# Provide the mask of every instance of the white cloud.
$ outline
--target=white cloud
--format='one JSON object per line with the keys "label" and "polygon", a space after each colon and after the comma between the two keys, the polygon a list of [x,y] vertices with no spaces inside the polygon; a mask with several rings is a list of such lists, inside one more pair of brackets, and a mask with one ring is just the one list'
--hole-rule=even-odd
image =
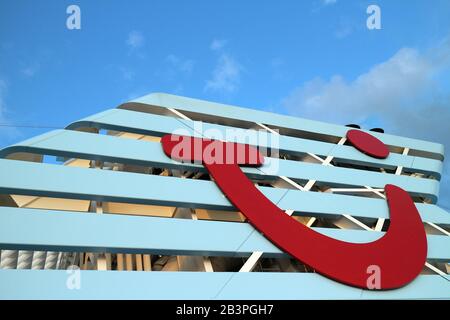
{"label": "white cloud", "polygon": [[240,80],[240,76],[242,69],[241,65],[233,58],[225,53],[223,53],[219,56],[217,64],[212,74],[212,79],[208,80],[205,86],[205,91],[219,91],[227,93],[235,92],[238,88]]}
{"label": "white cloud", "polygon": [[325,8],[334,6],[337,2],[337,0],[314,0],[312,3],[311,13],[316,14],[320,12]]}
{"label": "white cloud", "polygon": [[210,47],[211,50],[216,51],[223,49],[226,45],[227,44],[227,40],[219,39],[214,39],[211,44]]}
{"label": "white cloud", "polygon": [[145,39],[141,32],[137,31],[131,31],[128,35],[126,42],[127,45],[132,49],[137,49],[141,47],[145,44]]}
{"label": "white cloud", "polygon": [[21,69],[21,73],[25,76],[28,77],[32,77],[38,72],[40,68],[40,64],[36,63],[29,65]]}
{"label": "white cloud", "polygon": [[125,67],[119,67],[119,69],[122,75],[122,78],[127,81],[129,81],[133,80],[135,76],[135,72],[129,68]]}
{"label": "white cloud", "polygon": [[278,68],[284,65],[284,63],[285,63],[283,59],[279,57],[275,57],[270,60],[270,64],[272,68]]}
{"label": "white cloud", "polygon": [[341,39],[345,38],[350,35],[353,31],[352,27],[349,25],[342,25],[338,27],[338,28],[335,32],[335,34],[336,38]]}
{"label": "white cloud", "polygon": [[166,62],[168,63],[171,68],[170,72],[172,73],[175,71],[181,72],[185,74],[191,74],[194,68],[194,61],[190,59],[183,59],[173,54],[169,54],[166,58]]}
{"label": "white cloud", "polygon": [[0,78],[0,119],[3,119],[3,114],[5,110],[5,105],[4,98],[6,90],[7,85],[5,80],[4,80]]}
{"label": "white cloud", "polygon": [[336,1],[338,0],[322,0],[322,4],[326,6],[328,5],[332,5],[338,2]]}
{"label": "white cloud", "polygon": [[286,64],[283,58],[279,57],[275,57],[268,61],[270,62],[269,63],[270,69],[273,79],[277,81],[280,80],[286,80],[287,75],[285,71],[286,71]]}
{"label": "white cloud", "polygon": [[218,58],[217,63],[212,73],[212,77],[206,83],[204,89],[206,91],[212,91],[226,93],[231,93],[235,92],[238,88],[240,81],[240,74],[243,69],[241,65],[231,56],[227,53],[224,49],[228,41],[221,39],[214,39],[210,45],[210,49],[218,53],[219,54]]}
{"label": "white cloud", "polygon": [[[8,85],[7,81],[0,77],[0,122],[3,124],[10,125],[10,120],[9,122],[5,115],[7,109],[5,99],[6,94]],[[1,136],[0,143],[5,144],[12,139],[16,140],[21,135],[20,131],[16,128],[12,126],[0,126],[0,138]]]}
{"label": "white cloud", "polygon": [[301,114],[307,117],[339,122],[364,121],[368,114],[388,115],[393,109],[406,107],[408,102],[414,99],[413,95],[417,95],[430,86],[430,81],[435,69],[432,63],[413,49],[405,48],[400,50],[388,60],[375,66],[366,73],[360,75],[353,81],[348,82],[342,76],[336,75],[327,81],[319,78],[314,79],[295,89],[283,102],[290,111]]}
{"label": "white cloud", "polygon": [[[377,120],[388,133],[396,134],[443,143],[446,149],[450,151],[450,93],[440,89],[437,77],[450,77],[450,42],[448,39],[425,54],[410,48],[402,48],[389,59],[372,67],[369,71],[360,75],[355,80],[349,81],[337,74],[328,80],[317,78],[307,82],[294,89],[282,102],[287,112],[307,118],[341,124],[356,123],[363,125]],[[450,208],[450,189],[449,176],[445,175],[441,183],[441,195],[445,195],[442,204]],[[450,161],[446,160],[446,170],[450,169]]]}

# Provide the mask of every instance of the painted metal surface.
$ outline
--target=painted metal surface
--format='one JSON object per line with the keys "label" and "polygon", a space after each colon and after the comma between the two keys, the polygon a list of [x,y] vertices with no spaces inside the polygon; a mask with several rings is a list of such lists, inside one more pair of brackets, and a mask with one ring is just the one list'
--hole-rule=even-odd
{"label": "painted metal surface", "polygon": [[[66,130],[56,130],[6,148],[0,151],[0,156],[5,157],[16,152],[25,152],[60,156],[67,157],[74,157],[115,162],[143,165],[167,166],[172,167],[180,167],[180,163],[175,163],[169,159],[163,154],[160,144],[155,142],[126,139],[110,136]],[[319,165],[311,164],[305,164],[298,161],[293,161],[280,159],[277,168],[277,174],[293,178],[305,179],[305,171],[309,171],[309,168],[317,168]],[[391,161],[390,166],[401,166],[407,169],[413,169],[424,172],[426,167],[433,164],[429,162],[441,162],[436,160],[428,159],[419,165],[413,165],[416,161],[415,157],[410,157],[411,162],[409,166],[405,161]],[[383,173],[376,173],[353,169],[345,169],[341,171],[348,175],[380,177]],[[270,163],[258,170],[250,169],[246,172],[255,176],[271,175]],[[186,164],[186,168],[194,168],[203,169],[200,165]],[[330,171],[330,169],[322,166],[318,170],[326,170]],[[392,174],[387,178],[399,178]],[[440,171],[435,171],[434,175],[440,175]],[[399,160],[404,156],[398,155]],[[423,181],[430,181],[428,178]],[[434,180],[434,184],[439,183]]]}
{"label": "painted metal surface", "polygon": [[[4,149],[0,152],[0,156],[5,157],[14,152],[26,152],[46,154],[65,157],[82,158],[141,165],[146,165],[204,171],[203,166],[192,164],[183,164],[175,163],[165,156],[159,143],[127,139],[67,130],[56,130]],[[304,212],[328,214],[336,214],[347,212],[355,216],[377,218],[388,218],[387,209],[381,200],[332,194],[310,192],[304,193],[293,190],[289,190],[287,195],[279,205],[283,208],[288,209],[300,210]],[[438,206],[418,203],[417,206],[424,221],[450,225],[450,215]],[[251,168],[244,168],[244,172],[254,177],[263,176],[264,172]],[[287,168],[283,173],[290,178],[300,176]],[[209,188],[205,188],[204,203],[209,203]],[[368,207],[373,208],[368,212],[363,209]],[[290,163],[281,160],[281,167],[285,163]]]}
{"label": "painted metal surface", "polygon": [[[237,119],[247,121],[254,123],[256,122],[274,126],[278,128],[287,128],[339,137],[344,136],[348,128],[342,126],[316,121],[257,110],[228,105],[162,93],[152,93],[124,104],[118,108],[125,108],[130,105],[137,104],[142,104],[144,108],[152,109],[152,107],[165,108],[173,108],[201,114],[232,119]],[[375,136],[388,145],[406,147],[417,150],[421,150],[443,156],[444,154],[444,149],[442,144],[409,138],[371,132]]]}
{"label": "painted metal surface", "polygon": [[[38,164],[28,162],[0,159],[0,192],[23,195],[48,196],[77,199],[84,199],[102,201],[128,202],[135,201],[139,203],[168,205],[172,206],[213,208],[218,209],[229,209],[230,205],[214,183],[209,181],[176,178],[124,172],[117,172],[104,170],[98,171],[83,168],[67,167],[49,164]],[[280,189],[266,188],[269,199],[273,199],[270,194],[272,192],[281,195],[292,191],[288,189]],[[412,180],[409,184],[399,183],[398,185],[413,193],[417,187]]]}
{"label": "painted metal surface", "polygon": [[[201,162],[207,169],[213,180],[230,201],[248,220],[254,227],[273,243],[294,258],[312,268],[317,272],[336,281],[361,288],[367,288],[367,271],[375,266],[383,270],[378,289],[383,290],[400,288],[411,282],[421,273],[427,257],[427,240],[424,226],[413,200],[407,192],[393,184],[384,186],[386,199],[389,209],[390,225],[385,234],[375,241],[367,243],[353,243],[349,241],[342,241],[324,235],[293,219],[262,194],[243,172],[240,166],[262,166],[265,159],[255,148],[247,145],[206,139],[172,135],[166,135],[161,140],[165,154],[169,157],[180,162],[187,161]],[[361,131],[351,130],[348,136],[354,144],[358,144],[358,149],[372,153],[376,156],[387,156],[389,152],[386,146],[375,138]]]}
{"label": "painted metal surface", "polygon": [[61,270],[42,271],[28,270],[0,270],[0,299],[156,299],[160,300],[175,299],[185,300],[202,299],[220,299],[224,300],[237,299],[256,299],[271,300],[294,299],[441,299],[447,298],[450,290],[450,282],[437,275],[429,275],[419,276],[414,282],[400,289],[382,292],[363,290],[343,285],[316,274],[298,273],[233,273],[215,272],[211,273],[191,272],[139,272],[101,271],[80,271],[80,288],[68,289],[67,283],[74,274]]}
{"label": "painted metal surface", "polygon": [[[267,257],[286,257],[286,254],[279,249],[247,223],[226,222],[169,218],[131,216],[108,214],[94,214],[75,212],[53,211],[36,209],[8,208],[0,208],[0,246],[9,249],[41,250],[45,248],[54,251],[72,251],[124,253],[180,254],[216,256],[226,256],[245,257],[256,251],[263,251]],[[347,230],[327,228],[312,228],[317,232],[336,239],[357,243],[371,242],[380,238],[383,232],[370,232],[359,230]],[[428,235],[428,259],[443,261],[450,260],[450,236]]]}
{"label": "painted metal surface", "polygon": [[[232,129],[237,138],[248,135],[247,130],[231,127],[193,121],[164,116],[149,114],[118,109],[111,109],[86,118],[73,123],[66,128],[71,129],[90,127],[108,129],[149,135],[162,136],[169,133],[173,133],[181,129],[193,136],[200,137],[203,135],[207,138],[211,133],[220,132],[223,137],[226,137],[226,130]],[[280,151],[294,154],[304,154],[308,152],[324,156],[333,156],[340,159],[345,162],[357,164],[364,164],[371,166],[391,168],[399,165],[419,171],[434,174],[438,179],[442,171],[442,161],[423,157],[394,154],[387,159],[375,159],[360,153],[351,146],[340,145],[324,142],[297,138],[286,136],[279,136],[279,147]],[[262,147],[270,147],[270,143],[264,143],[264,141],[258,145]],[[346,131],[350,128],[343,127]]]}
{"label": "painted metal surface", "polygon": [[[55,189],[54,184],[58,182],[56,176],[73,182],[68,184],[59,183],[58,188],[67,192],[77,193],[76,189],[83,189],[82,185],[75,182],[87,179],[94,181],[93,185],[103,189],[107,193],[108,188],[113,187],[107,183],[102,183],[103,179],[112,179],[112,184],[125,183],[131,184],[133,179],[141,187],[150,182],[150,178],[127,173],[93,172],[88,169],[72,168],[64,168],[54,165],[29,163],[1,159],[0,164],[0,185],[4,188],[19,189],[50,190]],[[290,177],[296,179],[315,179],[319,181],[344,185],[370,186],[379,188],[383,188],[386,184],[394,184],[404,189],[414,195],[428,197],[436,203],[439,190],[439,182],[435,180],[388,174],[345,168],[338,168],[322,165],[285,160],[280,164],[277,175]],[[250,168],[244,170],[247,172],[259,173],[257,171],[271,172],[270,164],[257,168]],[[49,177],[46,181],[40,180],[43,174]],[[20,179],[21,175],[27,175],[28,179]],[[175,179],[165,180],[168,181],[177,182]],[[197,181],[189,182],[194,185]]]}
{"label": "painted metal surface", "polygon": [[[450,298],[450,280],[448,275],[422,275],[403,289],[385,292],[373,292],[344,286],[316,274],[290,273],[117,272],[82,271],[83,284],[81,290],[68,290],[65,285],[68,274],[62,271],[0,270],[0,298],[88,298],[221,299],[330,299],[362,298],[373,299]],[[263,251],[266,257],[283,257],[287,256],[246,223],[239,223],[128,216],[0,207],[0,243],[2,248],[21,249],[64,250],[95,252],[122,252],[237,256],[246,257],[257,251]],[[350,128],[341,126],[163,94],[153,94],[123,105],[120,109],[108,110],[68,125],[68,130],[56,130],[1,150],[0,157],[7,157],[16,151],[151,166],[180,169],[205,170],[199,166],[175,163],[165,157],[158,143],[73,131],[89,127],[160,136],[181,128],[194,136],[200,136],[197,121],[126,110],[128,108],[169,115],[169,107],[187,111],[228,125],[202,123],[202,133],[208,135],[208,128],[223,132],[238,122],[261,123],[274,127],[342,138]],[[0,160],[0,193],[164,205],[221,210],[235,210],[213,182],[123,172],[78,168],[11,160]],[[410,171],[428,174],[440,180],[442,170],[443,146],[435,143],[371,132],[385,144],[413,150],[412,155],[392,154],[386,159],[373,159],[348,146],[280,135],[280,151],[295,155],[303,155],[309,152],[322,156],[334,156],[339,162],[378,168],[394,169],[400,166]],[[390,218],[385,200],[353,196],[263,187],[258,187],[266,197],[281,208],[295,211],[294,216],[337,217],[343,214],[364,218]],[[380,187],[392,182],[412,194],[437,200],[439,181],[366,171],[281,160],[278,174],[294,179],[312,179],[344,186],[349,185]],[[382,236],[382,232],[313,228],[327,236],[350,242],[370,242]],[[450,260],[450,236],[428,235],[428,259],[445,262]],[[450,214],[436,205],[416,203],[423,221],[450,226]],[[276,176],[254,168],[245,168],[245,174],[256,179]],[[244,135],[246,130],[233,128]],[[156,286],[164,290],[148,290]]]}
{"label": "painted metal surface", "polygon": [[[203,166],[192,164],[181,164],[173,162],[165,156],[159,143],[119,138],[115,137],[67,130],[55,130],[4,149],[0,152],[0,156],[5,157],[14,152],[27,152],[47,154],[56,156],[82,158],[141,165],[146,165],[204,171]],[[344,213],[348,213],[355,217],[388,218],[387,208],[382,200],[333,194],[310,192],[301,192],[294,190],[278,190],[278,192],[288,192],[279,204],[280,208],[297,210],[306,213],[334,215]],[[450,225],[450,215],[438,206],[418,203],[416,204],[424,221]],[[215,192],[217,189],[207,187],[202,192],[204,204],[209,204],[211,208],[226,207],[231,210],[231,205],[225,200],[218,204],[210,201],[210,192]],[[262,176],[264,172],[251,168],[244,168],[244,172],[255,177]],[[288,168],[282,172],[289,177],[295,177],[302,176],[295,173],[295,169],[291,170]],[[269,191],[277,192],[268,188],[261,188],[268,197],[274,200]],[[290,163],[281,160],[281,167],[285,163]],[[175,188],[182,187],[176,184]],[[372,208],[368,211],[364,208]]]}

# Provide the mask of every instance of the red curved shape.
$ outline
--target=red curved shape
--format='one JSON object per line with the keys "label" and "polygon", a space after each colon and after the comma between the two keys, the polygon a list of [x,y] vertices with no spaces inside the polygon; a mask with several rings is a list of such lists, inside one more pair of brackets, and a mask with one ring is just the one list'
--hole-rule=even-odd
{"label": "red curved shape", "polygon": [[352,129],[347,132],[346,136],[349,142],[356,148],[362,152],[368,155],[373,157],[382,159],[386,158],[389,154],[389,150],[385,144],[381,141],[375,137],[365,132],[360,130],[356,130]]}
{"label": "red curved shape", "polygon": [[[414,203],[406,191],[393,185],[386,185],[385,190],[390,213],[390,225],[388,231],[378,240],[368,243],[351,243],[331,238],[309,228],[290,217],[264,196],[244,174],[237,163],[203,163],[216,183],[232,204],[246,216],[251,224],[282,250],[326,276],[337,281],[360,288],[368,289],[368,280],[371,274],[369,270],[374,266],[379,267],[381,279],[379,289],[393,289],[401,287],[413,280],[421,271],[425,263],[427,252],[427,240],[422,222]],[[169,135],[162,138],[163,150],[171,159],[179,137]],[[175,156],[175,160],[192,161],[193,157]],[[200,145],[204,148],[213,142],[198,141]],[[254,148],[248,147],[246,152],[251,152]],[[231,143],[217,142],[224,146]],[[202,139],[183,137],[189,139]]]}

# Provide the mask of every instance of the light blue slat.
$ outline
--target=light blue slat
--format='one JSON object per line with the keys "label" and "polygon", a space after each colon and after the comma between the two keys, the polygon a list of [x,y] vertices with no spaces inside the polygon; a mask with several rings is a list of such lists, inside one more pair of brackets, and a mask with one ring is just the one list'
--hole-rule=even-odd
{"label": "light blue slat", "polygon": [[[35,209],[12,208],[2,207],[0,211],[0,248],[15,250],[23,249],[27,250],[64,251],[128,253],[137,253],[220,256],[248,256],[255,251],[261,251],[270,257],[280,257],[286,255],[247,223],[221,222],[215,221],[133,216],[109,214],[71,213],[60,211],[50,211]],[[326,235],[343,241],[361,243],[375,241],[384,233],[355,230],[349,230],[325,228],[312,228]],[[446,236],[428,235],[428,259],[443,261],[450,261],[450,237]]]}
{"label": "light blue slat", "polygon": [[[439,192],[439,182],[435,180],[399,175],[395,175],[383,173],[368,171],[346,168],[341,168],[329,166],[285,160],[276,172],[277,176],[288,176],[295,179],[317,180],[319,185],[330,183],[334,183],[343,185],[364,186],[369,186],[377,188],[383,188],[387,184],[394,184],[406,190],[411,193],[427,197],[430,196],[435,203]],[[266,164],[260,168],[266,172]]]}
{"label": "light blue slat", "polygon": [[[8,194],[16,194],[60,197],[104,201],[129,202],[222,210],[232,210],[233,207],[218,188],[214,182],[152,175],[80,168],[46,164],[40,164],[11,160],[0,160],[0,192]],[[385,200],[373,199],[351,196],[312,192],[305,192],[277,188],[259,187],[265,196],[275,204],[284,195],[283,199],[279,206],[284,209],[291,209],[301,212],[331,215],[347,213],[357,217],[388,218],[388,210]],[[417,204],[423,220],[440,224],[449,225],[450,215],[435,205]]]}
{"label": "light blue slat", "polygon": [[[104,201],[127,202],[147,204],[173,205],[173,206],[229,209],[230,205],[218,188],[213,182],[133,173],[72,167],[1,159],[0,164],[0,193],[13,194],[43,196]],[[282,194],[283,190],[274,190],[274,194]]]}
{"label": "light blue slat", "polygon": [[[315,192],[305,192],[294,190],[289,190],[288,192],[277,205],[285,210],[289,209],[297,211],[293,215],[313,216],[318,217],[339,214],[348,214],[357,218],[382,218],[389,219],[389,213],[386,200],[382,199],[377,199],[355,196],[325,193]],[[420,203],[415,204],[424,222],[430,222],[446,226],[450,226],[450,213],[435,205]]]}
{"label": "light blue slat", "polygon": [[165,300],[170,299],[182,300],[233,299],[281,300],[300,299],[332,299],[336,300],[345,299],[450,299],[450,282],[445,280],[441,277],[433,275],[420,276],[403,288],[389,291],[371,291],[358,289],[337,283],[317,274],[305,273],[275,273],[261,272],[241,273],[219,272],[208,273],[196,272],[136,272],[114,271],[80,271],[80,289],[68,289],[67,284],[73,277],[74,273],[70,274],[63,270],[42,271],[38,270],[0,270],[0,299],[145,299]]}
{"label": "light blue slat", "polygon": [[[429,174],[439,178],[442,171],[443,162],[438,160],[416,156],[405,155],[394,153],[390,153],[389,157],[385,159],[379,159],[368,156],[362,153],[352,146],[340,145],[312,140],[292,137],[283,135],[278,135],[278,140],[280,152],[294,155],[299,154],[311,153],[322,156],[332,156],[343,163],[364,165],[371,167],[394,169],[399,166],[416,171]],[[226,130],[232,128],[236,133],[236,137],[245,137],[249,130],[245,130],[221,125],[206,123],[201,123],[201,131],[195,126],[199,123],[183,119],[178,121],[184,123],[186,126],[195,130],[192,135],[214,138],[217,131],[221,132],[221,136],[226,137]],[[271,140],[266,141],[262,141],[259,145],[263,147],[270,147]]]}
{"label": "light blue slat", "polygon": [[[132,132],[150,135],[162,136],[163,134],[173,133],[177,130],[184,129],[186,135],[201,136],[200,133],[207,137],[211,137],[214,132],[220,132],[222,137],[226,137],[226,131],[229,127],[196,122],[169,117],[117,109],[112,109],[75,122],[68,126],[69,129],[74,129],[82,127],[96,127],[114,130]],[[402,155],[393,153],[386,159],[378,159],[367,156],[350,146],[339,145],[311,140],[295,138],[286,136],[277,136],[279,139],[279,148],[281,152],[285,152],[293,154],[304,154],[308,152],[323,156],[335,156],[343,162],[379,167],[383,167],[391,169],[397,166],[414,169],[420,172],[430,173],[439,178],[442,171],[442,161],[438,160]],[[237,137],[245,137],[247,131],[242,129],[232,128]],[[266,141],[260,141],[259,146],[264,147],[271,147],[270,140]],[[414,162],[415,158],[420,158],[416,165],[412,166]]]}
{"label": "light blue slat", "polygon": [[[133,103],[146,104],[150,107],[154,106],[166,108],[170,107],[179,110],[183,110],[201,114],[210,115],[226,118],[242,120],[252,122],[257,122],[281,128],[287,128],[335,136],[340,137],[344,136],[348,128],[344,126],[337,125],[295,117],[251,109],[216,103],[184,97],[161,93],[154,93],[134,100],[127,104],[121,105],[122,108]],[[386,134],[379,134],[375,132],[370,132],[389,145],[404,147],[439,154],[443,156],[444,152],[442,144],[435,143],[414,139]]]}
{"label": "light blue slat", "polygon": [[[157,166],[177,168],[180,164],[173,161],[164,154],[160,143],[127,139],[65,130],[51,132],[5,149],[1,152],[0,156],[5,156],[9,153],[25,151],[52,155],[101,160],[116,162],[132,163],[145,166]],[[268,162],[262,167],[258,169],[252,168],[243,168],[244,172],[258,178],[263,178],[263,172],[270,177],[286,176],[293,179],[316,180],[320,182],[326,182],[362,186],[368,185],[374,187],[382,188],[389,183],[395,184],[415,194],[424,195],[432,194],[437,195],[438,182],[435,180],[389,174],[346,168],[338,168],[316,164],[280,159],[277,165],[273,166]],[[184,164],[186,168],[201,167],[192,165]]]}

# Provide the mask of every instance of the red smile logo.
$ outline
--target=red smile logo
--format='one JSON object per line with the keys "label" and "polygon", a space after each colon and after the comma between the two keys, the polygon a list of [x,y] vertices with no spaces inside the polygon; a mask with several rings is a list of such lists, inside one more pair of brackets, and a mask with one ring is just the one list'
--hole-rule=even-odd
{"label": "red smile logo", "polygon": [[[385,185],[385,192],[390,214],[390,224],[386,233],[378,240],[368,243],[351,243],[331,238],[315,231],[293,219],[275,205],[260,192],[241,170],[239,166],[263,166],[264,158],[258,150],[248,145],[174,135],[165,135],[161,141],[165,154],[176,161],[203,163],[216,183],[232,204],[245,215],[251,224],[273,243],[288,254],[311,267],[321,274],[340,282],[353,286],[367,289],[368,267],[377,266],[382,273],[380,289],[393,289],[401,287],[413,280],[422,271],[427,255],[427,240],[423,224],[413,201],[407,192],[394,185]],[[346,137],[354,147],[372,157],[385,158],[389,155],[389,150],[380,140],[360,130],[349,130]]]}

